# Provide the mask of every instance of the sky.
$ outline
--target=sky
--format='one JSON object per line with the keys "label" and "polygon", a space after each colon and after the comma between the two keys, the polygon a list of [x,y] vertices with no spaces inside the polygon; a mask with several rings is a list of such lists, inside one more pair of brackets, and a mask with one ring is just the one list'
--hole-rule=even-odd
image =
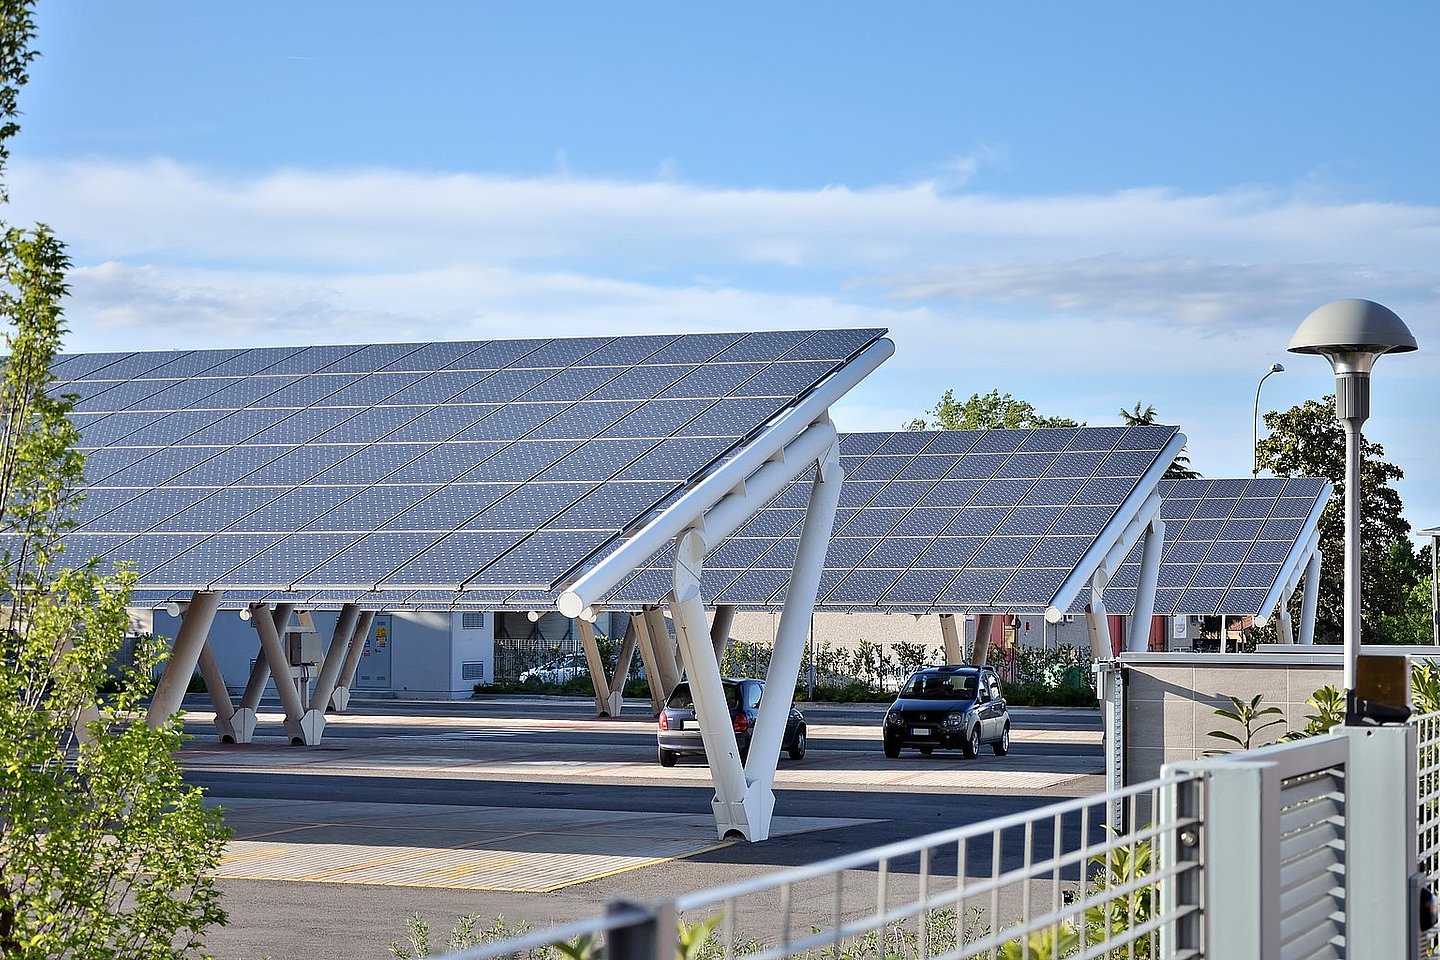
{"label": "sky", "polygon": [[187,2],[38,0],[35,61],[8,170],[11,222],[45,221],[67,243],[72,259],[68,351],[871,326],[888,327],[897,354],[832,411],[842,431],[893,430],[932,407],[942,393],[1010,392],[1047,414],[1107,425],[1139,401],[1187,434],[1192,465],[1208,477],[1248,475],[1256,388],[1272,362],[1287,368],[1264,381],[1259,410],[1282,410],[1334,391],[1329,364],[1285,349],[1309,311],[1344,296],[1379,300],[1406,320],[1421,350],[1377,362],[1367,434],[1406,475],[1397,485],[1416,529],[1440,524],[1440,63],[1434,56],[1440,9],[1432,0],[1133,3],[824,2],[701,4],[624,2]]}

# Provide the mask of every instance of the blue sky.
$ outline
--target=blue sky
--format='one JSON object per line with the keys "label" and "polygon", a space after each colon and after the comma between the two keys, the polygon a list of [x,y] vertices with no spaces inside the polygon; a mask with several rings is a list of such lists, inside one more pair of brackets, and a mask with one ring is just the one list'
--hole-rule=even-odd
{"label": "blue sky", "polygon": [[1309,310],[1338,297],[1370,297],[1395,309],[1415,332],[1422,352],[1379,361],[1368,433],[1408,475],[1399,488],[1416,527],[1440,525],[1440,177],[1439,5],[1433,3],[987,4],[954,2],[761,4],[336,2],[219,4],[40,0],[38,50],[10,172],[13,220],[46,220],[69,243],[74,262],[70,348],[81,350],[862,325],[890,327],[898,354],[835,412],[842,430],[892,429],[931,406],[941,392],[1009,391],[1047,412],[1105,424],[1139,400],[1187,433],[1193,464],[1209,477],[1247,473],[1254,385],[1274,360],[1288,368],[1265,383],[1261,409],[1282,409],[1333,389],[1324,360],[1285,354],[1290,335]]}

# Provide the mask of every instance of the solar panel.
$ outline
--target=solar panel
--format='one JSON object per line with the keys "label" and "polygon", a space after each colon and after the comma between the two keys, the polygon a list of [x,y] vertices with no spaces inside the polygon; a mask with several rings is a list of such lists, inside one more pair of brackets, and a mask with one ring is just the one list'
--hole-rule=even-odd
{"label": "solar panel", "polygon": [[[1115,523],[1122,505],[1145,475],[1154,476],[1160,456],[1177,432],[1174,427],[1141,427],[996,430],[845,435],[839,440],[845,477],[825,569],[827,584],[817,601],[818,609],[973,610],[1042,610],[1106,526]],[[706,559],[706,574],[728,585],[710,601],[762,607],[783,598],[810,484],[808,475],[793,483]],[[610,605],[627,606],[659,602],[669,588],[668,558],[661,556],[612,594]]]}
{"label": "solar panel", "polygon": [[[1302,548],[1314,529],[1332,487],[1328,480],[1308,478],[1255,478],[1251,479],[1193,479],[1161,482],[1162,515],[1167,525],[1155,610],[1156,615],[1259,615],[1265,598],[1308,559]],[[1111,582],[1114,588],[1134,587],[1138,580],[1140,549],[1137,545]],[[1107,590],[1105,598],[1110,613],[1127,614],[1133,612],[1134,594]]]}
{"label": "solar panel", "polygon": [[87,491],[93,499],[69,553],[75,563],[102,547],[108,559],[134,561],[143,590],[157,596],[210,586],[289,596],[369,591],[385,581],[387,596],[458,597],[458,590],[549,590],[604,546],[676,500],[681,490],[884,335],[873,329],[326,346],[75,355],[57,358],[55,393],[81,396],[74,418],[87,459]]}

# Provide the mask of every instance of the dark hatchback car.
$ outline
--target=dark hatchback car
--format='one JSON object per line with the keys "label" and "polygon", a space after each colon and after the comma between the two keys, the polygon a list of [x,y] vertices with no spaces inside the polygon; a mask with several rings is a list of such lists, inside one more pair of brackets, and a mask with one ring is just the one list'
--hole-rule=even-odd
{"label": "dark hatchback car", "polygon": [[[661,766],[672,767],[681,754],[704,755],[704,748],[692,694],[687,682],[681,682],[670,695],[657,720],[658,757]],[[722,681],[740,756],[743,761],[747,755],[764,688],[763,679],[726,679]],[[804,758],[807,743],[805,717],[792,706],[782,741],[782,747],[794,761]]]}
{"label": "dark hatchback car", "polygon": [[1011,723],[997,675],[991,667],[940,666],[921,669],[911,676],[886,714],[883,725],[884,752],[887,757],[898,757],[903,747],[913,747],[927,755],[937,748],[960,748],[968,758],[976,757],[982,743],[988,743],[996,755],[1003,756],[1009,751]]}

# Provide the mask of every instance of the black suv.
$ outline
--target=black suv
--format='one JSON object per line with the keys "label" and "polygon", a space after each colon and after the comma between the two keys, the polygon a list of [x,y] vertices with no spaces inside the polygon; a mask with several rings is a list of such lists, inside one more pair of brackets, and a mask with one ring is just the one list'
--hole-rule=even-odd
{"label": "black suv", "polygon": [[927,756],[936,748],[960,748],[969,759],[976,756],[982,743],[989,743],[997,756],[1008,754],[1010,739],[1010,720],[997,675],[991,667],[953,666],[925,667],[912,675],[886,714],[883,725],[884,752],[887,757],[898,758],[903,747],[914,747]]}
{"label": "black suv", "polygon": [[[692,694],[687,682],[681,682],[672,692],[658,718],[657,725],[658,760],[662,766],[673,767],[681,754],[705,754]],[[742,761],[746,758],[764,687],[764,680],[745,678],[722,680],[730,712],[738,750]],[[804,757],[806,750],[806,725],[804,715],[792,705],[781,746],[796,762]]]}

